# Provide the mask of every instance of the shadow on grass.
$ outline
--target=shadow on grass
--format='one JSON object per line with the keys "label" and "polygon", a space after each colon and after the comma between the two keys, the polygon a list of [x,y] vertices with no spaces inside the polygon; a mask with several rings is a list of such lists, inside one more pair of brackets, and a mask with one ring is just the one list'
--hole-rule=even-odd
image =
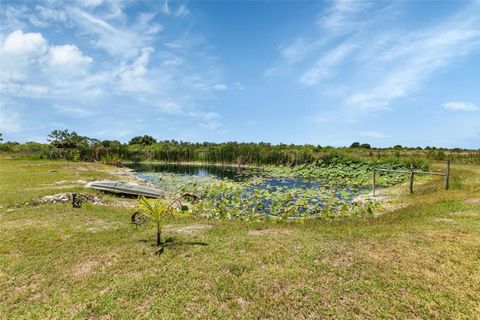
{"label": "shadow on grass", "polygon": [[[174,249],[178,247],[191,246],[208,246],[209,244],[205,242],[197,241],[184,241],[169,237],[159,246],[156,246],[156,245],[152,243],[152,246],[155,246],[157,249],[156,254],[160,255],[161,254],[162,254],[165,248],[170,248]],[[149,243],[153,241],[149,240],[140,240],[140,242],[147,243]]]}

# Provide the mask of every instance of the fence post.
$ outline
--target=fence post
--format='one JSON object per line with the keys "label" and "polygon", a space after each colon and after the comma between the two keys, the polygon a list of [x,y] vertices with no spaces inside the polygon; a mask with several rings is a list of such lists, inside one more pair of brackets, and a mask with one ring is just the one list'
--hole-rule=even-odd
{"label": "fence post", "polygon": [[410,169],[410,185],[409,187],[411,195],[413,192],[414,174],[413,169],[413,164],[411,164]]}
{"label": "fence post", "polygon": [[445,173],[445,190],[448,190],[449,188],[449,183],[450,167],[450,159],[448,159],[446,164]]}
{"label": "fence post", "polygon": [[372,188],[373,197],[377,196],[376,195],[375,193],[376,189],[375,191],[376,179],[376,171],[377,170],[373,169],[373,173]]}

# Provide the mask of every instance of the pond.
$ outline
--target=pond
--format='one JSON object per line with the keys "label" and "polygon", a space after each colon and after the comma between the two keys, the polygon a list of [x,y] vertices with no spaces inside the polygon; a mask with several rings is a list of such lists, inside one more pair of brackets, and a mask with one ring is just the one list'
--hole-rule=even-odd
{"label": "pond", "polygon": [[221,179],[229,179],[235,181],[244,181],[259,171],[259,170],[240,168],[236,166],[223,166],[215,165],[193,164],[183,164],[161,163],[132,163],[127,165],[128,167],[139,173],[169,173],[181,175],[204,177],[215,177]]}
{"label": "pond", "polygon": [[357,188],[342,187],[336,188],[328,186],[318,180],[310,180],[297,177],[278,177],[259,168],[242,169],[232,166],[199,165],[187,164],[155,164],[135,163],[126,165],[134,170],[139,177],[151,183],[158,188],[174,194],[179,194],[185,192],[191,192],[201,196],[203,203],[202,210],[210,212],[212,216],[218,215],[239,216],[264,213],[276,216],[285,215],[292,216],[317,214],[326,210],[335,213],[345,210],[350,206],[354,198],[361,194],[364,190]]}

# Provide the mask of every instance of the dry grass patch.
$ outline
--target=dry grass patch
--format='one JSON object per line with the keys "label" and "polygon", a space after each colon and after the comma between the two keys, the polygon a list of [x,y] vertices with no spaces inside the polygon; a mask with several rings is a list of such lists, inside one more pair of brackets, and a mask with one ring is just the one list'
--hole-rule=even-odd
{"label": "dry grass patch", "polygon": [[471,199],[467,199],[466,198],[465,203],[470,204],[480,204],[480,198],[469,198]]}
{"label": "dry grass patch", "polygon": [[480,216],[480,211],[472,210],[469,210],[465,211],[457,211],[449,214],[456,217],[475,217]]}
{"label": "dry grass patch", "polygon": [[171,231],[179,233],[187,234],[191,235],[200,233],[204,231],[212,228],[214,226],[207,224],[192,224],[190,225],[183,226],[179,227],[175,226],[170,226],[168,225],[163,228],[164,231]]}
{"label": "dry grass patch", "polygon": [[433,221],[443,223],[441,222],[445,222],[449,223],[454,221],[454,219],[448,218],[437,218],[433,219]]}
{"label": "dry grass patch", "polygon": [[272,236],[287,235],[291,234],[291,230],[285,229],[276,229],[271,228],[273,229],[266,229],[252,230],[248,231],[247,235],[252,236]]}
{"label": "dry grass patch", "polygon": [[74,278],[78,280],[82,280],[93,275],[104,271],[111,266],[118,260],[118,256],[114,253],[108,253],[103,255],[99,256],[92,257],[91,259],[85,260],[74,265],[72,269],[72,274]]}

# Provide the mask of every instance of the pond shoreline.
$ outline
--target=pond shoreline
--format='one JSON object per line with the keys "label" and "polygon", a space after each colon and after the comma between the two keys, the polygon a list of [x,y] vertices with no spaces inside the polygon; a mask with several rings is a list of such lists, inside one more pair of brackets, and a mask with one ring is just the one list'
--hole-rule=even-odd
{"label": "pond shoreline", "polygon": [[202,166],[202,165],[207,166],[230,167],[241,168],[239,169],[248,168],[257,168],[274,167],[278,167],[278,166],[256,165],[251,165],[249,164],[245,165],[241,165],[229,163],[223,163],[213,162],[215,163],[207,162],[177,162],[157,161],[125,161],[121,162],[122,165],[127,164],[138,164],[153,165],[157,164],[174,165],[181,165]]}

